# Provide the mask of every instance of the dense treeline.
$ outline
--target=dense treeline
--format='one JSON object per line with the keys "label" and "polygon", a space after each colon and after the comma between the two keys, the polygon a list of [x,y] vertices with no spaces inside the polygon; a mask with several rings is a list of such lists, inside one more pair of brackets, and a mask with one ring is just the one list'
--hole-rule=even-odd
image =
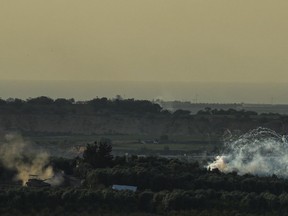
{"label": "dense treeline", "polygon": [[[111,215],[132,213],[136,215],[231,215],[239,214],[245,215],[288,215],[288,180],[280,178],[274,175],[266,177],[259,177],[248,174],[240,176],[235,173],[224,174],[216,170],[210,171],[206,169],[205,163],[181,161],[177,159],[170,159],[154,157],[120,156],[114,158],[111,154],[112,149],[110,144],[103,142],[96,142],[88,145],[81,158],[70,159],[58,158],[51,158],[51,164],[56,172],[62,170],[67,175],[83,179],[81,186],[75,187],[65,181],[60,187],[44,188],[37,188],[23,187],[7,183],[12,181],[16,172],[5,168],[0,163],[0,214],[4,215],[13,212],[14,215],[69,215],[73,214],[89,215],[106,213]],[[137,192],[111,190],[114,184],[137,186]]]}
{"label": "dense treeline", "polygon": [[149,189],[153,191],[169,190],[170,191],[175,189],[186,190],[191,190],[208,189],[230,191],[243,191],[248,193],[255,192],[255,193],[268,192],[279,195],[284,191],[288,191],[288,181],[274,175],[269,177],[259,177],[248,174],[241,176],[236,173],[223,174],[217,170],[210,171],[203,165],[201,165],[197,162],[189,163],[184,161],[180,161],[176,159],[169,159],[153,157],[146,157],[144,158],[135,156],[128,159],[128,163],[126,158],[122,157],[117,157],[113,160],[114,164],[113,167],[99,168],[95,169],[85,163],[80,164],[75,171],[76,171],[76,175],[85,179],[85,186],[90,188],[109,187],[114,184],[135,185],[141,190]]}
{"label": "dense treeline", "polygon": [[[83,187],[87,190],[102,194],[98,199],[104,202],[95,208],[106,206],[110,200],[114,200],[112,205],[108,204],[109,208],[115,209],[118,212],[124,211],[131,212],[136,211],[147,212],[157,214],[167,214],[173,211],[191,211],[196,211],[195,214],[205,211],[215,215],[220,214],[224,215],[223,210],[230,212],[234,212],[257,214],[272,213],[284,215],[288,210],[288,181],[274,175],[266,177],[260,177],[247,174],[243,176],[239,176],[236,172],[227,174],[223,174],[217,170],[207,170],[203,163],[201,166],[198,161],[190,163],[176,159],[169,159],[154,157],[144,157],[128,156],[110,158],[111,150],[108,144],[104,143],[95,143],[88,145],[84,154],[93,153],[99,158],[97,163],[87,157],[78,160],[78,164],[74,169],[74,175],[84,179]],[[117,192],[110,189],[115,184],[137,186],[138,190],[136,193],[126,192]],[[69,193],[75,199],[82,196],[73,191]],[[107,196],[107,189],[112,197],[106,201],[103,197]],[[126,206],[121,204],[125,200]],[[96,196],[90,195],[95,198]]]}
{"label": "dense treeline", "polygon": [[[0,99],[0,111],[7,111],[11,112],[15,111],[27,113],[41,112],[45,113],[50,111],[51,113],[55,112],[56,114],[59,113],[65,114],[74,113],[80,112],[80,108],[85,112],[94,112],[107,111],[119,113],[134,113],[132,112],[141,113],[160,113],[169,115],[180,116],[187,116],[191,115],[191,111],[179,109],[172,113],[168,111],[163,109],[159,104],[146,100],[123,99],[119,96],[114,99],[109,99],[105,97],[92,99],[87,101],[75,101],[73,98],[69,99],[62,98],[54,99],[44,96],[33,98],[29,98],[26,100],[15,98],[9,98],[6,100]],[[236,110],[231,108],[226,110],[220,109],[212,109],[207,107],[203,110],[198,111],[197,115],[204,116],[221,116],[226,115],[242,117],[257,116],[257,112],[246,110]],[[282,116],[279,114],[267,113],[265,114],[261,114],[261,116]]]}
{"label": "dense treeline", "polygon": [[50,215],[56,215],[62,213],[69,215],[75,213],[82,215],[99,211],[106,212],[122,213],[141,212],[164,215],[177,211],[206,212],[215,215],[220,215],[224,212],[238,212],[244,214],[272,215],[273,213],[277,215],[287,215],[288,209],[288,193],[284,192],[278,195],[267,192],[259,193],[261,194],[236,191],[229,192],[225,191],[217,191],[212,189],[200,190],[187,190],[189,191],[179,190],[154,192],[147,190],[134,193],[127,191],[115,191],[111,189],[101,189],[96,190],[90,189],[56,188],[48,189],[26,188],[16,188],[12,189],[0,190],[0,212],[2,216],[6,212],[20,212],[32,215],[40,215],[40,211]]}
{"label": "dense treeline", "polygon": [[226,110],[220,109],[212,109],[208,107],[203,110],[198,111],[197,115],[228,115],[245,116],[253,116],[258,115],[257,112],[251,111],[240,110],[238,111],[234,109],[230,108]]}
{"label": "dense treeline", "polygon": [[[54,159],[54,168],[66,169],[74,175],[80,176],[86,180],[80,188],[69,187],[43,188],[12,187],[0,189],[0,214],[11,212],[27,214],[48,215],[70,214],[92,215],[97,212],[126,215],[130,213],[137,215],[219,215],[234,215],[238,213],[242,215],[287,215],[288,209],[288,181],[275,176],[265,177],[260,177],[249,175],[239,176],[235,173],[225,174],[215,171],[209,171],[197,162],[191,163],[181,161],[154,157],[143,158],[134,156],[128,159],[124,157],[117,157],[112,160],[112,164],[105,168],[94,168],[83,159],[70,160]],[[136,185],[138,189],[136,193],[129,191],[116,191],[111,189],[112,184]],[[70,163],[76,160],[78,163]]]}
{"label": "dense treeline", "polygon": [[226,110],[206,108],[192,115],[190,111],[184,110],[177,110],[173,113],[163,109],[160,105],[150,101],[142,100],[115,98],[116,99],[98,98],[88,101],[76,101],[73,99],[53,99],[44,96],[36,98],[30,98],[26,100],[14,99],[0,100],[0,132],[13,131],[18,131],[27,136],[48,135],[76,135],[80,134],[91,135],[136,135],[140,137],[149,137],[153,138],[165,135],[169,135],[169,141],[182,142],[180,137],[186,137],[183,142],[196,143],[219,143],[224,133],[228,128],[231,132],[241,131],[241,134],[258,127],[264,127],[269,128],[281,134],[285,134],[288,127],[288,116],[270,113],[264,114],[258,114],[251,111],[230,109]]}
{"label": "dense treeline", "polygon": [[147,100],[140,100],[128,99],[124,100],[120,98],[113,99],[101,98],[97,98],[87,101],[76,101],[72,98],[73,99],[66,99],[62,98],[54,99],[44,96],[34,98],[30,98],[26,100],[15,98],[10,98],[6,100],[0,99],[0,111],[14,112],[33,113],[42,113],[66,114],[75,113],[73,114],[82,113],[91,113],[107,111],[111,112],[122,113],[162,113],[160,112],[168,113],[165,111],[163,111],[160,105]]}

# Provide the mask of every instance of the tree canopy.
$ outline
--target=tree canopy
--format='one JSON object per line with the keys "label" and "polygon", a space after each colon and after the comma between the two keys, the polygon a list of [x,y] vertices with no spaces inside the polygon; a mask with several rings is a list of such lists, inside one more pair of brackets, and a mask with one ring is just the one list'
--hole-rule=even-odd
{"label": "tree canopy", "polygon": [[94,168],[103,168],[111,166],[113,158],[113,155],[111,154],[112,150],[112,145],[105,142],[94,142],[94,144],[87,144],[86,147],[85,151],[83,153],[83,161],[89,164]]}

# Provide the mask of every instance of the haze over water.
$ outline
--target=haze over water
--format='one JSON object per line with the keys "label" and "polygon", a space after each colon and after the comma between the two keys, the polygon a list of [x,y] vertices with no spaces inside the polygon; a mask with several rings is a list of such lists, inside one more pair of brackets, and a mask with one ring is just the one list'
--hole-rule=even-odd
{"label": "haze over water", "polygon": [[151,100],[155,99],[188,101],[202,103],[253,103],[276,104],[288,104],[288,99],[287,95],[288,89],[287,83],[258,83],[206,82],[157,82],[107,81],[24,81],[2,80],[0,83],[0,97],[6,99],[10,97],[26,99],[30,97],[47,96],[54,98],[73,98],[77,100],[87,100],[99,97],[105,97],[112,98],[119,94],[124,98],[146,99]]}
{"label": "haze over water", "polygon": [[[219,102],[288,103],[285,94],[287,90],[285,84],[252,84],[256,83],[275,83],[288,82],[287,48],[288,0],[256,0],[250,1],[232,0],[162,0],[88,1],[54,0],[45,1],[33,0],[23,1],[1,1],[0,14],[0,80],[27,80],[27,82],[11,82],[1,81],[1,97],[31,97],[41,95],[47,95],[53,97],[72,97],[83,99],[99,96],[112,97],[119,94],[129,97],[153,99],[160,98],[167,100],[196,100],[200,102]],[[48,80],[67,80],[54,82]],[[83,80],[82,82],[75,82],[71,80]],[[42,79],[48,82],[37,82]]]}

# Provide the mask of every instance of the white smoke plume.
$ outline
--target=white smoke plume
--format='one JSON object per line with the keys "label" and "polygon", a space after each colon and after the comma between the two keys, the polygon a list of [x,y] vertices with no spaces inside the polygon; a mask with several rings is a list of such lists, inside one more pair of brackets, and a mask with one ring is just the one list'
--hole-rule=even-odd
{"label": "white smoke plume", "polygon": [[64,176],[64,172],[60,172],[56,173],[52,178],[50,178],[46,181],[45,182],[50,184],[52,186],[58,186],[60,185],[65,181]]}
{"label": "white smoke plume", "polygon": [[29,143],[24,141],[22,137],[16,134],[9,134],[5,136],[5,140],[0,146],[0,159],[2,163],[6,168],[16,170],[17,174],[14,180],[21,180],[24,186],[32,174],[36,176],[40,179],[48,179],[54,176],[53,168],[50,166],[48,166],[49,162],[49,156],[47,153],[38,151],[30,147]]}
{"label": "white smoke plume", "polygon": [[224,143],[224,151],[222,155],[216,157],[214,161],[206,167],[210,170],[217,169],[222,172],[227,173],[235,171],[241,175],[249,173],[250,174],[262,176],[270,176],[274,174],[280,177],[287,178],[288,176],[288,147],[287,136],[282,136],[271,130],[266,128],[258,128],[238,137],[234,137],[231,135]]}

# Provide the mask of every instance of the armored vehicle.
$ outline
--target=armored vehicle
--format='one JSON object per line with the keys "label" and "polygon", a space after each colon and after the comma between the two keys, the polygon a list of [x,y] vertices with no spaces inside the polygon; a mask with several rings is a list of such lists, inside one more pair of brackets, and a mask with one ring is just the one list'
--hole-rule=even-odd
{"label": "armored vehicle", "polygon": [[26,181],[26,186],[31,187],[48,187],[52,186],[50,184],[45,182],[45,180],[40,180],[42,179],[35,178],[35,177],[34,175],[32,179],[31,177],[28,181],[27,183]]}

